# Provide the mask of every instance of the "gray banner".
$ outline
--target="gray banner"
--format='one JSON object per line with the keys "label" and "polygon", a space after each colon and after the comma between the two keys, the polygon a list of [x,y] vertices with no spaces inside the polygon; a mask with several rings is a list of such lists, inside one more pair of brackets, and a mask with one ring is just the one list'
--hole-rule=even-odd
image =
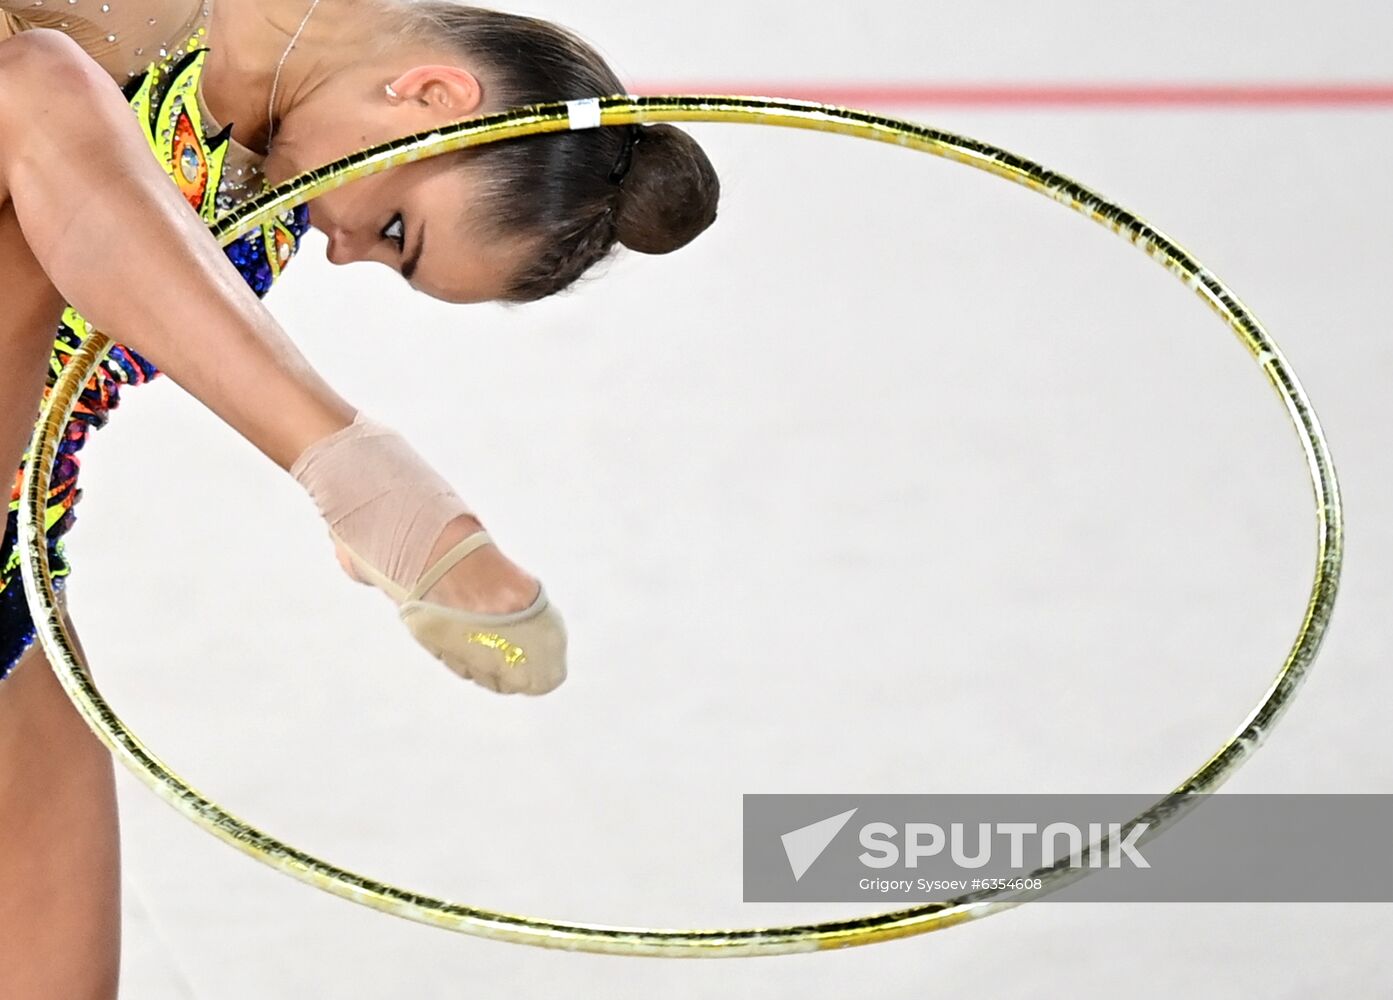
{"label": "gray banner", "polygon": [[1090,871],[1043,899],[1062,901],[1314,902],[1393,902],[1393,795],[1198,795],[1185,798],[1185,814],[1157,835],[1148,825],[1124,826],[1163,795],[800,795],[748,794],[744,796],[744,900],[748,902],[798,902],[883,901],[889,905],[947,900],[1001,886],[1012,890],[1033,888],[1043,869],[1061,864]]}

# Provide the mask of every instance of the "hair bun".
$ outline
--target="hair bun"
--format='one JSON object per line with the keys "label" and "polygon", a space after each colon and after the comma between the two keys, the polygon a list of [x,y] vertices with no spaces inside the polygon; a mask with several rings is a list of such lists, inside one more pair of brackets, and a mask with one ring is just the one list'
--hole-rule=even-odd
{"label": "hair bun", "polygon": [[670,124],[642,125],[632,151],[632,161],[621,185],[616,212],[616,234],[620,243],[635,251],[651,254],[664,254],[684,246],[712,224],[715,218],[719,193],[719,180],[711,163],[698,143],[687,133]]}

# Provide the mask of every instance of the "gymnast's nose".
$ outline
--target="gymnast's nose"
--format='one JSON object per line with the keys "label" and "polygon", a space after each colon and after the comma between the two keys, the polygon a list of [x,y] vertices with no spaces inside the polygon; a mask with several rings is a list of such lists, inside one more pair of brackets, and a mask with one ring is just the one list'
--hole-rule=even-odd
{"label": "gymnast's nose", "polygon": [[325,256],[335,265],[343,265],[363,259],[361,255],[355,252],[353,240],[345,235],[342,230],[336,230],[328,235],[328,245]]}
{"label": "gymnast's nose", "polygon": [[336,263],[341,266],[345,263],[352,263],[354,257],[348,248],[348,241],[344,237],[343,230],[334,230],[329,236],[329,248],[325,252],[325,256],[329,259],[329,263]]}

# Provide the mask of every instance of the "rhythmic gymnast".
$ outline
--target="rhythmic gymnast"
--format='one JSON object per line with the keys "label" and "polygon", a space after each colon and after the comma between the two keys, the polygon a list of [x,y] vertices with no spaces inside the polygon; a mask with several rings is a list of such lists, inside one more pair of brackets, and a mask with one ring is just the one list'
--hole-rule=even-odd
{"label": "rhythmic gymnast", "polygon": [[[688,243],[715,220],[719,184],[709,160],[688,134],[668,124],[539,135],[407,165],[328,194],[220,250],[205,228],[218,214],[305,169],[392,137],[523,104],[619,93],[625,89],[601,57],[571,33],[545,21],[431,0],[0,0],[0,468],[18,468],[39,406],[63,362],[94,328],[117,341],[67,427],[50,484],[48,553],[59,584],[68,577],[62,537],[74,523],[80,448],[119,403],[121,389],[166,373],[300,482],[324,517],[344,571],[387,592],[414,638],[457,672],[496,691],[541,694],[565,678],[565,628],[540,582],[503,555],[464,502],[399,435],[350,405],[315,373],[260,302],[311,225],[327,234],[331,262],[376,261],[396,270],[417,290],[450,302],[533,301],[565,289],[620,243],[643,253],[667,253]],[[0,564],[0,997],[114,997],[119,970],[119,843],[112,760],[74,711],[37,646],[19,575],[16,474]]]}

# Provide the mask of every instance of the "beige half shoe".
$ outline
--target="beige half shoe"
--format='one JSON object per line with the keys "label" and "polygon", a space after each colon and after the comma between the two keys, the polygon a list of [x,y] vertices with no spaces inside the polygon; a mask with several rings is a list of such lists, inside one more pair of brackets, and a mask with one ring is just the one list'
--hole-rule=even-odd
{"label": "beige half shoe", "polygon": [[449,550],[419,578],[410,590],[405,590],[366,562],[331,528],[330,535],[349,557],[359,578],[381,589],[398,604],[399,617],[420,644],[459,675],[500,693],[544,694],[557,688],[566,678],[566,632],[563,619],[540,583],[536,600],[522,610],[504,613],[482,613],[456,609],[421,599],[454,566],[478,548],[492,541],[486,530],[475,531]]}

